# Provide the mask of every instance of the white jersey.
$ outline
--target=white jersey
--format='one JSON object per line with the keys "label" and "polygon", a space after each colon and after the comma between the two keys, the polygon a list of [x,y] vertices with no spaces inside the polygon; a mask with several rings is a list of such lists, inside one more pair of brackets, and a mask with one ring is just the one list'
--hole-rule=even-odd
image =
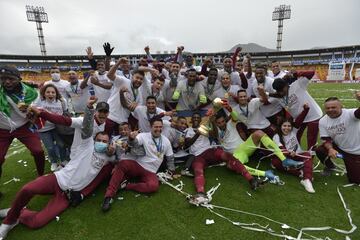
{"label": "white jersey", "polygon": [[75,113],[84,113],[85,107],[86,109],[87,102],[90,96],[88,90],[88,86],[83,89],[79,88],[83,80],[78,80],[78,83],[74,85],[70,84],[65,88],[66,96],[69,102],[69,105]]}
{"label": "white jersey", "polygon": [[145,77],[144,79],[143,86],[143,91],[141,104],[144,105],[146,105],[146,100],[148,96],[152,96],[156,98],[157,107],[162,108],[160,109],[165,109],[165,95],[164,90],[163,92],[164,87],[158,92],[157,93],[153,92],[152,87],[151,80],[149,78]]}
{"label": "white jersey", "polygon": [[9,96],[5,96],[10,106],[10,117],[5,114],[6,113],[0,112],[0,129],[8,130],[12,131],[24,125],[29,121],[26,115],[26,113],[21,112],[18,107],[12,100]]}
{"label": "white jersey", "polygon": [[320,107],[307,91],[307,87],[310,80],[304,77],[300,77],[299,79],[290,85],[289,90],[288,96],[278,99],[280,103],[291,115],[295,119],[300,115],[303,110],[303,106],[306,102],[309,106],[309,111],[304,120],[305,123],[320,119],[322,116],[322,111]]}
{"label": "white jersey", "polygon": [[158,138],[153,138],[151,133],[139,133],[136,138],[139,144],[143,146],[146,154],[147,155],[139,157],[135,160],[145,169],[151,172],[156,173],[160,166],[163,161],[164,156],[168,157],[173,156],[173,153],[170,141],[163,135]]}
{"label": "white jersey", "polygon": [[[278,102],[274,102],[266,105],[262,105],[260,108],[260,109],[265,116],[266,118],[270,117],[274,115],[282,110],[282,106]],[[264,84],[264,88],[265,92],[270,93],[274,93],[276,92],[273,88],[272,86],[274,79],[267,77],[266,76]],[[255,80],[252,85],[252,90],[255,95],[255,96],[259,98],[260,96],[257,89],[258,85],[258,82]]]}
{"label": "white jersey", "polygon": [[[98,102],[107,102],[110,96],[111,90],[109,89],[105,89],[96,85],[92,84],[90,80],[89,79],[87,84],[89,87],[93,87],[95,92],[95,96],[98,98]],[[95,75],[98,79],[100,83],[111,83],[107,76],[107,72],[103,73],[105,74],[99,74],[96,70]]]}
{"label": "white jersey", "polygon": [[111,94],[109,100],[108,98],[108,102],[110,109],[108,118],[113,121],[119,124],[123,122],[127,122],[130,114],[130,111],[122,106],[120,102],[120,96],[119,92],[121,88],[122,87],[126,87],[129,91],[125,93],[125,97],[127,98],[129,102],[136,101],[134,102],[140,103],[142,98],[141,93],[142,89],[142,85],[138,89],[134,89],[132,86],[131,80],[128,79],[124,77],[118,76],[117,75],[115,79],[113,82],[113,86],[111,90]]}
{"label": "white jersey", "polygon": [[45,82],[44,85],[51,84],[55,85],[61,95],[65,98],[67,98],[66,90],[65,89],[71,84],[68,81],[60,79],[59,81],[55,81],[51,80]]}
{"label": "white jersey", "polygon": [[235,106],[233,109],[238,115],[239,116],[239,120],[244,123],[247,127],[249,129],[264,129],[270,126],[271,123],[269,121],[260,110],[260,106],[262,106],[263,105],[259,98],[252,98],[246,107],[242,107],[239,105]]}
{"label": "white jersey", "polygon": [[214,84],[208,84],[208,80],[207,78],[202,81],[201,80],[202,87],[203,85],[205,95],[210,102],[211,102],[217,97],[214,95],[217,90],[221,88],[221,82],[217,80],[216,80]]}
{"label": "white jersey", "polygon": [[283,78],[287,73],[286,71],[281,70],[280,72],[275,75],[274,74],[272,71],[268,71],[268,77],[275,79],[279,78]]}
{"label": "white jersey", "polygon": [[240,144],[244,142],[241,138],[236,128],[236,122],[234,122],[231,120],[230,119],[227,123],[226,128],[224,131],[220,130],[217,126],[218,135],[218,139],[220,143],[226,152],[233,153],[233,152]]}
{"label": "white jersey", "polygon": [[147,108],[146,106],[137,106],[133,112],[132,111],[132,115],[138,120],[138,125],[141,132],[151,132],[150,119],[159,114],[165,112],[165,111],[159,108],[156,108],[156,112],[154,113],[148,113]]}
{"label": "white jersey", "polygon": [[[200,135],[194,143],[190,146],[189,153],[195,156],[198,156],[204,152],[211,147],[209,138],[202,135]],[[188,128],[186,131],[186,138],[192,138],[195,134],[194,128]]]}
{"label": "white jersey", "polygon": [[174,157],[178,158],[183,157],[189,155],[185,150],[181,149],[175,152],[174,150],[179,147],[180,144],[184,144],[185,143],[186,131],[182,132],[176,129],[171,127],[166,133],[167,134],[164,134],[169,140],[170,141],[173,148],[174,153]]}
{"label": "white jersey", "polygon": [[336,118],[331,118],[327,115],[320,119],[319,126],[320,133],[320,137],[330,137],[339,148],[344,151],[351,154],[360,155],[360,120],[354,116],[356,109],[342,109],[342,112],[340,116]]}
{"label": "white jersey", "polygon": [[186,78],[186,80],[178,82],[176,90],[180,93],[180,95],[177,106],[177,110],[191,110],[196,108],[199,104],[199,100],[200,96],[205,96],[203,87],[202,86],[200,82],[195,82],[195,85],[191,87],[192,86],[188,86],[188,81]]}
{"label": "white jersey", "polygon": [[[239,73],[237,71],[233,71],[228,75],[230,75],[231,83],[233,85],[241,86],[241,79]],[[218,70],[218,81],[221,82],[222,77],[225,73],[229,74],[223,69],[219,69],[221,70]]]}
{"label": "white jersey", "polygon": [[223,87],[222,86],[215,91],[213,95],[216,98],[223,98],[228,100],[231,107],[235,107],[237,104],[237,103],[232,96],[233,95],[237,96],[237,93],[240,89],[238,85],[231,85],[226,89]]}
{"label": "white jersey", "polygon": [[281,137],[277,134],[274,135],[273,140],[278,146],[286,148],[287,150],[291,152],[302,153],[303,151],[301,148],[301,146],[298,141],[297,138],[297,130],[298,129],[294,128],[293,129],[287,136],[283,135],[283,141],[285,145],[285,146],[281,143],[280,138]]}
{"label": "white jersey", "polygon": [[[63,110],[67,110],[66,109],[66,101],[64,98],[64,106],[63,103],[59,100],[55,100],[51,101],[45,100],[37,100],[33,105],[39,108],[41,108],[46,110],[49,112],[54,113],[59,115],[63,115]],[[55,129],[55,124],[50,122],[51,121],[46,121],[44,127],[40,129],[39,128],[39,132],[44,132],[49,131],[53,129]]]}
{"label": "white jersey", "polygon": [[[82,139],[81,134],[82,129],[83,118],[72,118],[72,122],[71,127],[75,129],[73,144],[71,148],[70,161],[65,167],[58,171],[54,173],[56,177],[59,186],[63,191],[70,190],[79,191],[83,189],[94,180],[104,165],[109,161],[115,161],[115,156],[108,157],[106,153],[99,153],[95,152],[94,147],[94,142],[93,137],[89,137],[85,139]],[[94,126],[94,130],[93,135],[97,134],[98,128]]]}

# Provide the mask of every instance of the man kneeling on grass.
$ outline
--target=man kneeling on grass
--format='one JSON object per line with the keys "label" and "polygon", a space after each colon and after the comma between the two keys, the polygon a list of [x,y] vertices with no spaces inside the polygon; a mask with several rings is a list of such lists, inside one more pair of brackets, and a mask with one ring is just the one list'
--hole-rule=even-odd
{"label": "man kneeling on grass", "polygon": [[[129,136],[129,147],[137,149],[143,147],[146,155],[135,157],[132,160],[122,159],[118,162],[114,168],[110,182],[106,190],[105,197],[102,205],[102,209],[105,213],[109,210],[113,198],[116,194],[119,188],[123,188],[127,190],[131,190],[142,193],[149,193],[156,192],[159,187],[159,182],[156,173],[162,163],[165,155],[166,157],[168,170],[173,173],[175,171],[174,156],[170,141],[162,134],[163,122],[161,118],[154,117],[150,120],[151,132],[143,133],[131,132]],[[135,178],[140,179],[136,182],[127,183],[127,181]]]}
{"label": "man kneeling on grass", "polygon": [[[109,137],[107,133],[103,132],[98,132],[93,140],[93,131],[97,128],[94,125],[94,112],[93,105],[97,98],[89,100],[85,112],[84,118],[68,118],[46,112],[42,113],[38,109],[36,113],[45,118],[64,118],[65,124],[70,121],[70,126],[76,129],[70,158],[71,160],[66,166],[57,172],[39,177],[23,186],[16,196],[10,209],[4,209],[0,210],[0,217],[5,218],[0,227],[0,239],[5,239],[7,233],[19,223],[21,223],[33,229],[41,227],[45,225],[65,210],[70,204],[73,205],[73,195],[88,196],[104,178],[104,176],[109,176],[112,168],[108,161],[116,160],[114,155],[115,149],[113,146],[109,147]],[[45,208],[38,212],[27,209],[26,206],[33,196],[38,195],[47,195],[52,194],[53,196]],[[103,124],[107,118],[101,118]],[[98,103],[101,107],[104,103]]]}

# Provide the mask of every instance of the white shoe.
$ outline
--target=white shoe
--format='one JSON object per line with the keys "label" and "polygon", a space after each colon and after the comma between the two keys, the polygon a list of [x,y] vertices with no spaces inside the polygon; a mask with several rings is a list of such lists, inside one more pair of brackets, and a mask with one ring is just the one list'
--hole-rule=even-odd
{"label": "white shoe", "polygon": [[315,193],[315,191],[313,187],[312,182],[308,179],[303,179],[305,180],[301,180],[300,182],[304,187],[307,192],[311,193]]}
{"label": "white shoe", "polygon": [[181,175],[185,176],[194,177],[194,175],[188,170],[190,169],[185,169],[181,170]]}
{"label": "white shoe", "polygon": [[11,208],[7,208],[5,209],[1,209],[0,212],[0,218],[6,218],[8,213],[10,209]]}
{"label": "white shoe", "polygon": [[17,221],[13,224],[1,224],[0,229],[0,240],[4,240],[6,237],[9,231],[15,227],[19,222],[20,221]]}
{"label": "white shoe", "polygon": [[50,170],[53,172],[55,172],[57,170],[58,166],[58,164],[56,163],[52,163],[51,166]]}

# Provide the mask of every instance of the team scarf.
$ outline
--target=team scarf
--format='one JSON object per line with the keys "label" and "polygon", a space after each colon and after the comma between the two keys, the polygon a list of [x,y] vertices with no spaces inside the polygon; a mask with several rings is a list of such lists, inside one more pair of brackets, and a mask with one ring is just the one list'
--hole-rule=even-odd
{"label": "team scarf", "polygon": [[21,89],[20,98],[18,95],[14,94],[7,94],[3,86],[0,86],[0,112],[6,113],[5,114],[9,117],[10,117],[11,111],[10,103],[8,101],[7,96],[9,96],[14,103],[17,104],[21,101],[23,101],[26,105],[30,105],[38,96],[38,95],[37,91],[33,88],[23,83],[21,83]]}

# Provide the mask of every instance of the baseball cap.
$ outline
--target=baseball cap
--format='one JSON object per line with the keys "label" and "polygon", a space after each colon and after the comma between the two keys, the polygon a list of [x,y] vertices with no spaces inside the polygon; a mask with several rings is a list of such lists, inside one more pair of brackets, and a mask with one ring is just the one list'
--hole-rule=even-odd
{"label": "baseball cap", "polygon": [[1,66],[0,69],[0,75],[6,75],[15,77],[19,79],[21,79],[20,73],[16,67],[5,65],[7,66]]}
{"label": "baseball cap", "polygon": [[96,107],[96,111],[101,112],[99,111],[109,112],[109,104],[105,102],[100,102],[98,103],[97,103]]}

